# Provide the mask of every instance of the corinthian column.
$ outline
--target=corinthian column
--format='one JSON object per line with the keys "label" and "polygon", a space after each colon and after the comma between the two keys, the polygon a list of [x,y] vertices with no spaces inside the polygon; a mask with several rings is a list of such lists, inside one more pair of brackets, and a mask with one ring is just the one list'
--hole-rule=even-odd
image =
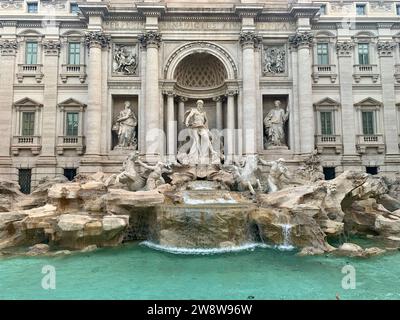
{"label": "corinthian column", "polygon": [[355,160],[356,154],[356,136],[354,116],[353,93],[353,75],[352,54],[354,46],[354,43],[346,41],[339,41],[336,45],[338,60],[340,90],[341,110],[342,120],[341,118],[342,128],[346,128],[346,134],[342,133],[343,153],[343,161],[348,161]]}
{"label": "corinthian column", "polygon": [[146,98],[145,103],[146,103],[145,110],[145,153],[147,157],[160,156],[163,137],[160,134],[161,130],[160,125],[161,125],[160,116],[161,112],[160,107],[159,78],[159,49],[161,41],[161,35],[155,31],[148,31],[148,32],[140,36],[139,40],[144,48],[146,48],[146,55],[145,84],[145,94]]}
{"label": "corinthian column", "polygon": [[386,146],[386,155],[392,155],[399,153],[398,139],[397,120],[396,100],[393,72],[394,65],[393,52],[397,44],[387,41],[388,42],[380,41],[377,46],[380,61],[382,85],[382,93],[384,109],[384,130]]}
{"label": "corinthian column", "polygon": [[43,66],[45,75],[44,82],[44,96],[42,126],[42,150],[40,162],[46,162],[50,161],[55,162],[55,146],[57,137],[56,128],[57,108],[55,107],[57,104],[57,92],[58,62],[60,47],[60,40],[45,40],[43,43],[43,47],[45,58]]}
{"label": "corinthian column", "polygon": [[297,62],[298,70],[297,86],[298,88],[298,105],[300,116],[300,153],[311,153],[314,149],[315,146],[314,139],[315,132],[314,127],[314,114],[312,100],[311,64],[312,58],[310,49],[313,41],[313,35],[309,32],[298,32],[294,35],[289,37],[289,42],[292,48],[297,50],[298,64]]}
{"label": "corinthian column", "polygon": [[174,117],[175,113],[174,98],[174,91],[172,90],[167,90],[163,93],[165,93],[167,97],[167,152],[168,158],[172,161],[176,153],[176,143],[177,139],[176,134],[176,123]]}
{"label": "corinthian column", "polygon": [[248,155],[255,154],[256,150],[256,135],[255,124],[257,123],[256,100],[256,85],[255,62],[255,47],[259,45],[260,41],[259,37],[252,31],[241,32],[239,40],[242,47],[242,59],[243,97],[243,115],[242,119],[243,141],[243,154]]}
{"label": "corinthian column", "polygon": [[110,38],[101,31],[92,31],[85,34],[85,41],[89,50],[88,73],[88,97],[87,116],[88,122],[86,126],[86,157],[98,157],[101,153],[101,134],[103,129],[101,125],[102,93],[101,94],[102,82],[101,72],[102,68],[102,48],[108,48]]}
{"label": "corinthian column", "polygon": [[[12,138],[12,131],[11,127],[12,121],[13,88],[14,77],[15,73],[15,60],[17,49],[17,42],[14,38],[9,40],[0,40],[0,55],[1,55],[0,72],[0,134],[2,138],[0,141],[0,165],[11,165],[10,152],[10,142]],[[17,120],[13,125],[17,126]]]}

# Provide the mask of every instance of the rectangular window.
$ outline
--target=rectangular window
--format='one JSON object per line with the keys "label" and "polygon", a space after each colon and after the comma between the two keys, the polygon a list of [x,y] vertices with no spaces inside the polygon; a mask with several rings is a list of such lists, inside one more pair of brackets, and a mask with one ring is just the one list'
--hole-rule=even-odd
{"label": "rectangular window", "polygon": [[18,172],[18,180],[20,187],[21,192],[26,194],[30,194],[31,190],[31,176],[32,174],[31,169],[19,169]]}
{"label": "rectangular window", "polygon": [[358,48],[359,64],[362,65],[367,65],[370,63],[369,58],[369,44],[367,43],[360,43],[359,45],[358,43]]}
{"label": "rectangular window", "polygon": [[67,112],[66,115],[66,135],[69,136],[78,136],[79,117],[79,113],[77,112]]}
{"label": "rectangular window", "polygon": [[396,7],[396,13],[399,17],[400,15],[400,4],[397,4]]}
{"label": "rectangular window", "polygon": [[318,43],[317,45],[317,49],[318,65],[328,65],[329,63],[329,59],[328,44],[326,43]]}
{"label": "rectangular window", "polygon": [[72,181],[74,179],[77,174],[77,170],[74,168],[64,168],[64,176],[70,181]]}
{"label": "rectangular window", "polygon": [[26,45],[26,64],[37,64],[37,56],[38,46],[36,42],[27,42]]}
{"label": "rectangular window", "polygon": [[27,5],[27,9],[28,13],[37,13],[38,11],[38,3],[36,2],[28,2]]}
{"label": "rectangular window", "polygon": [[364,4],[356,4],[356,14],[360,16],[365,15],[366,15],[366,5]]}
{"label": "rectangular window", "polygon": [[366,111],[362,112],[362,118],[363,134],[366,135],[371,135],[375,133],[374,126],[374,113],[371,111]]}
{"label": "rectangular window", "polygon": [[323,167],[323,173],[326,181],[327,180],[331,180],[335,178],[335,167]]}
{"label": "rectangular window", "polygon": [[366,167],[366,173],[373,175],[379,174],[378,173],[378,167],[374,166],[370,167]]}
{"label": "rectangular window", "polygon": [[321,122],[321,134],[324,135],[332,135],[333,133],[332,113],[333,112],[320,112]]}
{"label": "rectangular window", "polygon": [[320,15],[323,16],[321,15],[326,15],[326,4],[322,4],[320,7]]}
{"label": "rectangular window", "polygon": [[70,12],[75,14],[79,12],[79,8],[77,3],[71,3],[70,6]]}
{"label": "rectangular window", "polygon": [[80,43],[74,43],[70,42],[68,46],[69,54],[69,58],[68,63],[74,65],[79,65],[80,63]]}
{"label": "rectangular window", "polygon": [[22,135],[25,136],[32,136],[34,135],[35,117],[35,112],[23,112],[22,115]]}

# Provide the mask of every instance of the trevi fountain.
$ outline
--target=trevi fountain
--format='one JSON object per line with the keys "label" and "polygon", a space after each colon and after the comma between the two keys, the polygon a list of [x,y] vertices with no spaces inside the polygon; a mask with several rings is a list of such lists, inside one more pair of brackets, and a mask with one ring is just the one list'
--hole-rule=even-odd
{"label": "trevi fountain", "polygon": [[[392,269],[381,265],[399,260],[400,236],[400,176],[374,176],[360,172],[346,171],[332,180],[324,180],[318,154],[314,152],[306,158],[302,166],[289,171],[284,158],[266,161],[254,155],[239,157],[228,164],[208,125],[202,99],[185,114],[184,123],[190,139],[181,144],[175,161],[160,161],[150,165],[133,149],[126,159],[120,173],[109,175],[99,172],[92,175],[78,175],[72,182],[60,177],[43,179],[30,195],[21,194],[17,183],[1,180],[0,247],[1,252],[0,269],[1,297],[28,298],[237,298],[332,298],[339,293],[348,298],[400,298],[396,292],[388,292],[378,279],[397,281],[388,276]],[[265,117],[266,143],[281,148],[285,140],[283,127],[288,115],[281,109],[280,101],[275,101],[275,108]],[[32,277],[35,268],[44,264],[55,265],[60,270],[60,283],[55,293],[30,291],[39,273]],[[117,121],[119,145],[129,147],[137,142],[134,134],[135,118],[127,102]],[[341,268],[349,263],[358,268],[361,277],[374,277],[375,283],[364,283],[356,290],[346,292],[341,287]],[[23,286],[12,287],[17,273]],[[78,278],[82,280],[80,293],[74,290]],[[117,291],[110,290],[116,281],[121,287]],[[215,285],[217,290],[208,290]]]}

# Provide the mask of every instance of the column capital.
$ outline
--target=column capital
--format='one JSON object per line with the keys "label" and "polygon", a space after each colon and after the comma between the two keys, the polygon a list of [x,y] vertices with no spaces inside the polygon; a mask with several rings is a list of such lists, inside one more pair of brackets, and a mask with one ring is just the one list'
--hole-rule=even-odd
{"label": "column capital", "polygon": [[16,55],[17,47],[18,49],[18,44],[16,39],[9,39],[11,40],[5,39],[7,40],[0,40],[0,51],[2,56],[11,55]]}
{"label": "column capital", "polygon": [[110,36],[101,31],[90,31],[85,33],[85,42],[87,46],[89,49],[93,47],[101,48],[105,48],[109,46],[110,40]]}
{"label": "column capital", "polygon": [[346,41],[338,41],[336,44],[336,48],[338,56],[351,56],[352,54],[353,49],[355,45],[354,42]]}
{"label": "column capital", "polygon": [[160,33],[156,31],[148,31],[145,33],[140,35],[139,38],[138,37],[140,43],[143,48],[152,47],[156,47],[156,48],[160,47],[161,41],[162,41],[162,37]]}
{"label": "column capital", "polygon": [[259,46],[261,44],[262,38],[259,36],[253,31],[243,31],[240,33],[239,40],[239,41],[243,48],[244,47],[251,47],[255,48]]}
{"label": "column capital", "polygon": [[296,48],[305,46],[306,47],[311,47],[311,44],[312,46],[314,36],[313,35],[311,32],[306,31],[304,32],[297,32],[293,35],[289,36],[289,42],[292,47]]}
{"label": "column capital", "polygon": [[382,57],[392,57],[393,55],[394,50],[396,46],[396,44],[395,42],[387,41],[379,41],[377,44],[377,48],[379,56]]}
{"label": "column capital", "polygon": [[58,56],[60,49],[61,45],[60,40],[44,40],[44,42],[42,43],[45,55],[56,56]]}
{"label": "column capital", "polygon": [[174,97],[176,93],[175,92],[173,89],[164,89],[162,93],[165,95]]}
{"label": "column capital", "polygon": [[222,97],[220,96],[215,96],[217,97],[213,97],[212,99],[215,103],[216,102],[222,101]]}
{"label": "column capital", "polygon": [[225,95],[228,96],[234,96],[238,94],[239,92],[237,88],[228,88],[226,91]]}

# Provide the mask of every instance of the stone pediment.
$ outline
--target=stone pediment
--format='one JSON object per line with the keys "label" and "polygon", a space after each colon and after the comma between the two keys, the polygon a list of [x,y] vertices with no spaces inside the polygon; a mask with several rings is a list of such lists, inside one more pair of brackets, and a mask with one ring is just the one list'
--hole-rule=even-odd
{"label": "stone pediment", "polygon": [[340,106],[340,103],[328,97],[327,97],[323,99],[314,104],[315,107],[320,106]]}
{"label": "stone pediment", "polygon": [[86,104],[84,104],[80,102],[79,101],[72,98],[70,98],[58,104],[59,107],[77,106],[82,107],[86,107]]}
{"label": "stone pediment", "polygon": [[35,101],[27,97],[24,98],[13,103],[15,104],[12,104],[16,107],[26,107],[28,106],[33,107],[31,106],[39,107],[43,106],[42,104]]}
{"label": "stone pediment", "polygon": [[382,106],[382,102],[380,102],[370,97],[365,99],[353,105],[356,107],[378,107]]}

